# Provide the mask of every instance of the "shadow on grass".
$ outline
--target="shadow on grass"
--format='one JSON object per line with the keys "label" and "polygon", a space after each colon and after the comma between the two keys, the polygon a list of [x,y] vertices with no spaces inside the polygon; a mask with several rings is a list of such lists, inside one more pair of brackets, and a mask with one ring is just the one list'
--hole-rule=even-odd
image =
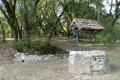
{"label": "shadow on grass", "polygon": [[120,72],[120,70],[119,66],[118,66],[114,64],[110,64],[110,68],[112,73]]}

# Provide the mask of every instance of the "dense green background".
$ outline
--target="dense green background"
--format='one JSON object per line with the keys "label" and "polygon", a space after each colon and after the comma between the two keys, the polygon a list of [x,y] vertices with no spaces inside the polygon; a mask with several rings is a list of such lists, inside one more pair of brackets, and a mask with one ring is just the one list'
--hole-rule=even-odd
{"label": "dense green background", "polygon": [[[97,36],[99,39],[101,43],[106,43],[110,44],[115,43],[119,43],[120,24],[119,18],[120,12],[120,1],[118,0],[111,0],[109,1],[103,0],[0,0],[0,17],[1,23],[3,26],[3,30],[1,26],[0,29],[0,38],[3,39],[4,37],[13,37],[15,41],[17,41],[23,38],[39,37],[39,38],[44,35],[51,39],[54,35],[61,36],[65,36],[69,37],[72,36],[72,32],[67,29],[66,27],[69,26],[73,18],[81,18],[98,20],[105,28],[105,30],[98,35]],[[109,9],[106,10],[106,6],[104,5],[107,5],[109,6]],[[5,34],[4,36],[3,34],[4,32]],[[106,1],[106,4],[105,3],[105,1]]]}

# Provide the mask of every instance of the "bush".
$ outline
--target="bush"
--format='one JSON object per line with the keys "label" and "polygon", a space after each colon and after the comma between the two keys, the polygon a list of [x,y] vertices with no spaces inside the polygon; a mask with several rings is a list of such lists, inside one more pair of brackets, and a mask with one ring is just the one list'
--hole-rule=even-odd
{"label": "bush", "polygon": [[41,41],[39,40],[34,40],[36,41],[32,41],[31,44],[30,48],[32,48],[38,51],[39,51],[39,50],[41,46]]}
{"label": "bush", "polygon": [[25,38],[16,42],[13,42],[13,47],[19,51],[20,52],[28,53],[32,54],[36,53],[36,50],[30,48],[31,44],[31,39],[29,38]]}
{"label": "bush", "polygon": [[46,39],[46,41],[44,42],[44,46],[50,46],[50,45],[52,42],[50,38]]}
{"label": "bush", "polygon": [[40,43],[41,41],[40,40],[31,42],[31,40],[29,39],[23,39],[16,42],[13,42],[13,47],[19,51],[20,52],[22,52],[32,54],[44,55],[53,54],[68,54],[68,52],[55,46],[51,46],[50,43],[51,45],[51,40],[50,39],[46,39],[46,42],[45,40],[44,45],[41,45]]}
{"label": "bush", "polygon": [[42,46],[40,49],[40,55],[55,54],[68,54],[68,51],[66,51],[62,49],[55,46]]}
{"label": "bush", "polygon": [[[115,44],[119,44],[120,42],[119,43],[120,38],[119,33],[120,35],[120,29],[118,25],[119,24],[115,24],[113,27],[110,17],[105,17],[104,15],[102,19],[101,17],[102,21],[101,19],[101,23],[105,28],[105,30],[101,32],[100,33],[98,36],[99,39],[101,43],[106,44],[104,45],[110,46]],[[106,19],[105,20],[105,18],[106,18]],[[111,22],[111,23],[110,24],[110,22]]]}

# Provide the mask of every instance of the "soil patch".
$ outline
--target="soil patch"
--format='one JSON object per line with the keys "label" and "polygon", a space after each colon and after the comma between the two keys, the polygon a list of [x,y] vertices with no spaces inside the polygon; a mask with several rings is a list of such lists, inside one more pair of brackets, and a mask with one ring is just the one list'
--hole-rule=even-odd
{"label": "soil patch", "polygon": [[18,51],[11,47],[7,47],[1,48],[0,46],[0,60],[13,60],[14,56],[14,54],[18,52]]}

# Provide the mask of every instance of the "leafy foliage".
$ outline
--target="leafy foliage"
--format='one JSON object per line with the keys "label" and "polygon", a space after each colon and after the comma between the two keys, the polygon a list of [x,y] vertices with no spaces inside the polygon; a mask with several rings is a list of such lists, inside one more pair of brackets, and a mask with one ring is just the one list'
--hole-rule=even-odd
{"label": "leafy foliage", "polygon": [[44,45],[45,47],[50,46],[51,42],[52,42],[51,39],[47,38],[49,39],[46,39],[45,43],[44,41]]}
{"label": "leafy foliage", "polygon": [[40,49],[40,54],[44,55],[49,54],[68,54],[68,51],[66,51],[57,47],[53,46],[42,46]]}
{"label": "leafy foliage", "polygon": [[50,45],[51,40],[49,39],[47,39],[44,43],[44,45],[41,45],[40,41],[33,41],[32,43],[30,39],[23,39],[16,42],[13,42],[13,47],[19,51],[22,52],[32,54],[42,55],[53,54],[67,54],[68,52],[64,50],[57,47],[53,46]]}
{"label": "leafy foliage", "polygon": [[13,42],[13,47],[19,51],[22,52],[26,53],[35,54],[36,52],[36,50],[35,50],[31,48],[30,49],[31,43],[31,42],[30,38],[25,39],[27,38],[20,40],[16,42]]}
{"label": "leafy foliage", "polygon": [[[34,35],[42,36],[44,33],[44,36],[47,36],[47,38],[44,44],[44,46],[49,46],[51,43],[51,39],[53,35],[59,35],[66,36],[68,37],[72,35],[71,31],[68,31],[70,30],[66,28],[71,22],[73,18],[79,18],[92,19],[100,21],[101,24],[106,28],[105,31],[104,31],[98,35],[97,35],[101,43],[107,43],[107,44],[119,42],[120,40],[119,33],[120,35],[120,25],[117,23],[120,23],[119,19],[120,13],[120,2],[119,0],[115,0],[115,2],[112,0],[108,2],[105,0],[1,0],[0,7],[1,12],[0,17],[4,24],[6,37],[13,37],[15,41],[20,40],[14,44],[19,47],[21,46],[18,46],[23,44],[27,47],[30,47],[25,45],[27,45],[27,39],[24,42],[22,38],[30,38]],[[106,2],[107,6],[108,4],[110,8],[108,11],[105,10],[106,6],[102,3]],[[22,48],[19,50],[23,50]],[[30,42],[28,42],[28,43],[32,43]],[[26,47],[25,50],[27,50]],[[49,36],[49,40],[48,38]]]}

